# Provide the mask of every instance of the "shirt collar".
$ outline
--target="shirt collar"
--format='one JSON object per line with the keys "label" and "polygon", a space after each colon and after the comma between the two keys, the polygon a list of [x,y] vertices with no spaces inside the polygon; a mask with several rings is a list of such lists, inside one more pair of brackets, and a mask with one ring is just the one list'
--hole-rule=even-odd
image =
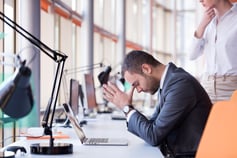
{"label": "shirt collar", "polygon": [[160,84],[160,89],[164,88],[163,87],[163,84],[166,77],[169,65],[170,64],[166,65],[165,69],[161,77]]}
{"label": "shirt collar", "polygon": [[[229,14],[233,13],[231,12],[236,12],[237,10],[237,3],[232,3],[233,5],[220,19],[221,20],[226,16]],[[217,16],[216,16],[213,21],[214,21],[216,25],[217,22]]]}

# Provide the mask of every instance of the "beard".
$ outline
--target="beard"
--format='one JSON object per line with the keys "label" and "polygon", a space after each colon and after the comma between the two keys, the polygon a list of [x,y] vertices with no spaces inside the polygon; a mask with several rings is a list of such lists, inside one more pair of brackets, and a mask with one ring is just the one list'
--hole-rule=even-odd
{"label": "beard", "polygon": [[153,95],[158,91],[159,87],[154,87],[154,88],[150,90],[150,94]]}
{"label": "beard", "polygon": [[144,76],[147,82],[146,85],[147,88],[146,91],[147,92],[153,95],[154,94],[155,94],[160,87],[160,81],[156,81],[158,80],[153,77],[147,76],[146,75]]}

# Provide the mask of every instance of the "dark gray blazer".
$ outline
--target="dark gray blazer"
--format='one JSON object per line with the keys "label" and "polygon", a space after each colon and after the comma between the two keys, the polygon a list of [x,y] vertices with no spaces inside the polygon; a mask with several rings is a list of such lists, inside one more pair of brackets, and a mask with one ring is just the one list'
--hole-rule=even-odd
{"label": "dark gray blazer", "polygon": [[197,80],[192,76],[181,68],[177,68],[173,63],[169,63],[169,67],[166,75],[161,93],[160,102],[157,106],[151,119],[148,119],[139,112],[135,112],[131,117],[128,123],[128,130],[143,139],[148,143],[154,146],[167,145],[170,150],[176,155],[188,153],[193,153],[195,154],[204,128],[210,111],[212,106],[212,104],[206,92]]}

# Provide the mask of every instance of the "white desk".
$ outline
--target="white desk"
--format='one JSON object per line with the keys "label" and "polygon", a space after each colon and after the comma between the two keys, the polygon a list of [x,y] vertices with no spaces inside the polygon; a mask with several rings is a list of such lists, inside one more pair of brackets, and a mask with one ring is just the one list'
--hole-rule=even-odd
{"label": "white desk", "polygon": [[129,142],[128,146],[90,146],[82,145],[76,135],[72,128],[58,128],[57,130],[63,131],[63,133],[70,135],[70,139],[55,139],[55,142],[59,142],[72,143],[73,145],[73,154],[61,155],[38,155],[30,154],[30,144],[35,143],[44,142],[48,142],[48,140],[29,140],[23,139],[16,142],[11,145],[20,145],[25,147],[28,153],[24,157],[34,158],[49,157],[56,158],[60,157],[69,158],[143,158],[147,157],[152,158],[163,158],[163,157],[158,147],[154,147],[148,144],[138,137],[134,135],[127,131],[126,122],[119,120],[111,120],[109,115],[105,115],[101,114],[103,115],[98,115],[97,119],[92,120],[92,119],[88,120],[88,124],[82,127],[87,137],[120,137],[127,138]]}

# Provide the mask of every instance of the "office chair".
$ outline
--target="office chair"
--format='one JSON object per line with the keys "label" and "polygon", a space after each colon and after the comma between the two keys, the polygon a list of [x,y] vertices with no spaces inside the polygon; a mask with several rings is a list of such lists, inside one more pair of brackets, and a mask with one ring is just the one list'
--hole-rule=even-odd
{"label": "office chair", "polygon": [[205,128],[196,154],[196,158],[236,158],[237,156],[237,149],[236,151],[237,143],[237,89],[232,95],[231,99],[228,101],[221,101],[214,104],[213,106],[210,114]]}

